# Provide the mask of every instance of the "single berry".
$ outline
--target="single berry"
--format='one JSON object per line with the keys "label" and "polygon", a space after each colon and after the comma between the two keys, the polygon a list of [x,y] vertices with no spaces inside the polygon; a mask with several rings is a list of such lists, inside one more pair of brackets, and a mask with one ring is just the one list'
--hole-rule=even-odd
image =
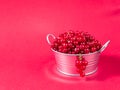
{"label": "single berry", "polygon": [[68,48],[68,44],[67,43],[63,43],[62,45],[64,48]]}
{"label": "single berry", "polygon": [[65,47],[62,51],[63,53],[67,53],[68,51]]}
{"label": "single berry", "polygon": [[93,52],[97,51],[96,50],[95,46],[94,48],[93,46],[90,51]]}
{"label": "single berry", "polygon": [[84,60],[83,60],[82,64],[86,66],[88,65],[88,61]]}
{"label": "single berry", "polygon": [[85,72],[81,72],[80,75],[82,77],[86,76],[85,75]]}
{"label": "single berry", "polygon": [[76,54],[78,54],[80,50],[80,49],[76,47],[74,50]]}
{"label": "single berry", "polygon": [[84,49],[84,53],[86,54],[90,52],[91,51],[87,48],[88,49]]}
{"label": "single berry", "polygon": [[86,45],[81,45],[79,46],[80,50],[84,50],[85,46]]}
{"label": "single berry", "polygon": [[78,45],[80,43],[77,41],[72,42],[75,44],[73,45]]}
{"label": "single berry", "polygon": [[78,68],[81,70],[85,70],[86,68],[86,66],[84,65],[82,65]]}
{"label": "single berry", "polygon": [[84,51],[82,50],[79,51],[81,52],[79,53],[84,54]]}

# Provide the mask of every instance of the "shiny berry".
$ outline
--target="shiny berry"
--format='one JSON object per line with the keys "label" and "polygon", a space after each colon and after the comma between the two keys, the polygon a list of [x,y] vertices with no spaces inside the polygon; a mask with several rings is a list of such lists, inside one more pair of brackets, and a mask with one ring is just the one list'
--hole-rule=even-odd
{"label": "shiny berry", "polygon": [[79,53],[84,54],[84,51],[82,50],[79,51],[81,52]]}
{"label": "shiny berry", "polygon": [[62,51],[63,53],[67,53],[68,51],[68,50],[64,48]]}
{"label": "shiny berry", "polygon": [[88,65],[88,61],[84,60],[82,62],[83,65],[87,66]]}
{"label": "shiny berry", "polygon": [[96,50],[95,46],[94,48],[93,46],[90,51],[93,52],[97,51]]}
{"label": "shiny berry", "polygon": [[68,48],[68,44],[67,43],[63,43],[62,45],[64,48]]}
{"label": "shiny berry", "polygon": [[76,54],[79,53],[80,49],[76,47],[74,50]]}
{"label": "shiny berry", "polygon": [[90,46],[86,44],[85,47],[85,49],[89,49]]}
{"label": "shiny berry", "polygon": [[81,45],[79,46],[80,50],[84,50],[85,46],[86,45]]}
{"label": "shiny berry", "polygon": [[80,75],[82,77],[86,76],[85,75],[85,72],[81,72]]}
{"label": "shiny berry", "polygon": [[84,53],[86,54],[90,52],[91,51],[87,48],[88,49],[84,49]]}
{"label": "shiny berry", "polygon": [[77,68],[76,70],[79,74],[83,71],[81,69]]}
{"label": "shiny berry", "polygon": [[83,42],[82,37],[78,37],[76,38],[78,42],[82,42],[82,40]]}
{"label": "shiny berry", "polygon": [[78,45],[80,43],[77,41],[72,42],[75,44],[73,45]]}
{"label": "shiny berry", "polygon": [[81,65],[79,69],[81,70],[85,70],[86,68],[85,64],[84,66],[83,64],[82,67]]}

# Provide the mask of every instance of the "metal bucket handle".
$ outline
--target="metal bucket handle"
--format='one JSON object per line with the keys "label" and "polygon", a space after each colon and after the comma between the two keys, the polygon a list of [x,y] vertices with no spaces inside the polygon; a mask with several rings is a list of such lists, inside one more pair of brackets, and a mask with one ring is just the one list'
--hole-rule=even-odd
{"label": "metal bucket handle", "polygon": [[110,42],[110,40],[108,40],[102,47],[99,51],[99,52],[103,52]]}
{"label": "metal bucket handle", "polygon": [[52,37],[53,39],[57,38],[52,34],[48,34],[46,38],[49,45],[53,45],[52,44],[49,38]]}

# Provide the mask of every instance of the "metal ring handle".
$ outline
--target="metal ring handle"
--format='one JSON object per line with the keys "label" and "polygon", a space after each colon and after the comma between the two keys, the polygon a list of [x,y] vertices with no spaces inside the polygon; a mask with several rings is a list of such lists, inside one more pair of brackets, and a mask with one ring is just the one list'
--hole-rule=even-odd
{"label": "metal ring handle", "polygon": [[103,52],[110,42],[110,40],[108,40],[102,47],[99,51],[99,52]]}
{"label": "metal ring handle", "polygon": [[51,44],[49,37],[51,36],[54,40],[56,37],[52,34],[48,34],[46,37],[46,39],[49,45],[52,45],[52,42]]}

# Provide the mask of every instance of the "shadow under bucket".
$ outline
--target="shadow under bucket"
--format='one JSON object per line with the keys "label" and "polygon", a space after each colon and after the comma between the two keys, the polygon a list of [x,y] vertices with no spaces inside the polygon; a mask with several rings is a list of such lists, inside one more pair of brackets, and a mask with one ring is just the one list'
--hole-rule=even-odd
{"label": "shadow under bucket", "polygon": [[[75,65],[75,62],[76,58],[81,54],[69,54],[63,53],[56,51],[51,48],[51,49],[53,52],[55,56],[56,63],[57,69],[58,71],[66,75],[75,76],[79,76],[79,74],[76,69],[77,69]],[[95,73],[97,71],[99,60],[100,55],[103,50],[104,52],[104,50],[108,45],[110,41],[110,40],[108,41],[104,44],[100,50],[93,53],[86,54],[82,54],[80,55],[84,58],[86,58],[84,59],[88,61],[88,65],[86,67],[85,71],[85,75],[89,75]],[[49,39],[50,36],[54,38],[55,40],[55,36],[52,34],[48,34],[46,38],[48,43],[49,44],[51,45],[52,44]]]}

